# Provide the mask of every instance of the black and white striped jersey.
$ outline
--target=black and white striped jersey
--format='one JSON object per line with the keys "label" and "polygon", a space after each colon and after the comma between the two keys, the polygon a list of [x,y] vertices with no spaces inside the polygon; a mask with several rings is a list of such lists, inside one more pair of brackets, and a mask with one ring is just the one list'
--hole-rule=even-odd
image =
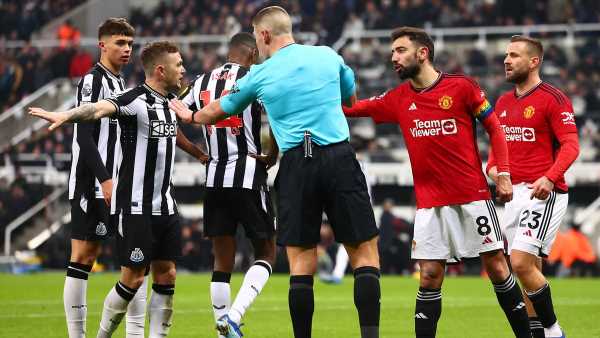
{"label": "black and white striped jersey", "polygon": [[[103,118],[97,121],[74,124],[72,147],[72,159],[69,180],[69,199],[81,199],[81,204],[85,211],[86,200],[96,198],[103,198],[100,182],[112,177],[116,174],[120,152],[119,138],[120,130],[116,119]],[[99,62],[79,82],[76,95],[76,105],[79,106],[83,104],[94,103],[102,99],[106,99],[125,91],[125,80],[119,75],[114,74]]]}
{"label": "black and white striped jersey", "polygon": [[[262,105],[255,101],[250,105],[239,115],[232,116],[213,125],[204,126],[203,131],[209,155],[209,162],[207,163],[206,186],[211,187],[225,188],[229,187],[253,189],[259,189],[265,185],[267,175],[265,165],[248,154],[261,154],[261,146],[260,137]],[[194,111],[200,109],[212,101],[226,95],[233,86],[235,82],[246,74],[247,69],[235,63],[227,63],[222,66],[199,76],[184,92],[180,97],[184,104]]]}
{"label": "black and white striped jersey", "polygon": [[151,88],[147,84],[143,84],[108,100],[114,104],[117,109],[116,115],[121,129],[121,135],[120,140],[122,152],[122,157],[116,185],[116,192],[111,205],[111,214],[122,212],[126,214],[170,215],[177,212],[176,204],[171,194],[172,188],[171,181],[174,163],[177,129],[176,114],[168,108],[168,100],[175,97],[165,97]]}

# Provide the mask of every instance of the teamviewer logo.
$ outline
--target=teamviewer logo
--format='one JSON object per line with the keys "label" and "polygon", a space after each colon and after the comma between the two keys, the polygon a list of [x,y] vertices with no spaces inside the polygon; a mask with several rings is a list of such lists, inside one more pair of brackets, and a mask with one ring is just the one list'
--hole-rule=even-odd
{"label": "teamviewer logo", "polygon": [[446,119],[441,121],[442,130],[442,134],[445,135],[457,134],[457,127],[455,119]]}
{"label": "teamviewer logo", "polygon": [[522,140],[525,142],[534,142],[535,140],[535,132],[534,128],[522,128]]}

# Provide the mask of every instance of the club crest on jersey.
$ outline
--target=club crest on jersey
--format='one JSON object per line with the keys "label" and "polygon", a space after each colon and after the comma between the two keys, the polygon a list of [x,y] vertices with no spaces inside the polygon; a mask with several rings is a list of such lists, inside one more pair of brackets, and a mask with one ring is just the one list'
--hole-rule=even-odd
{"label": "club crest on jersey", "polygon": [[532,118],[535,113],[535,108],[532,106],[527,106],[524,111],[523,114],[524,118],[528,119]]}
{"label": "club crest on jersey", "polygon": [[131,261],[136,263],[141,262],[144,260],[144,256],[143,253],[140,248],[136,248],[131,252],[130,259]]}
{"label": "club crest on jersey", "polygon": [[443,109],[447,110],[451,108],[453,103],[452,97],[451,97],[447,95],[443,95],[439,100],[439,106]]}
{"label": "club crest on jersey", "polygon": [[158,120],[149,120],[150,129],[149,136],[150,138],[173,137],[177,135],[177,122],[169,122]]}
{"label": "club crest on jersey", "polygon": [[96,235],[101,236],[103,236],[107,234],[107,230],[106,226],[103,222],[99,222],[96,227],[96,232],[95,230]]}

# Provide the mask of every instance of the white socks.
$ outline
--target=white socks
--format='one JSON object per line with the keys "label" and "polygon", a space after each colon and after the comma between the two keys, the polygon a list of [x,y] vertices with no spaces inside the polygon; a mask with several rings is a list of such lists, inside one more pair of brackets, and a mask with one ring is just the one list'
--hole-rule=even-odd
{"label": "white socks", "polygon": [[149,277],[145,275],[144,281],[127,307],[125,331],[126,333],[126,338],[144,337],[145,316],[146,310],[148,281]]}
{"label": "white socks", "polygon": [[67,275],[65,279],[63,295],[63,300],[66,318],[68,333],[69,338],[85,338],[86,330],[87,303],[86,298],[88,273],[91,271],[92,266],[70,262],[67,271]]}
{"label": "white socks", "polygon": [[248,270],[245,275],[243,283],[228,314],[230,319],[240,325],[241,319],[248,308],[260,293],[267,281],[272,271],[272,269],[269,263],[263,260],[257,260]]}
{"label": "white socks", "polygon": [[349,259],[349,257],[343,245],[341,244],[340,244],[337,251],[336,255],[335,266],[332,272],[332,277],[333,277],[337,279],[343,279],[348,263]]}
{"label": "white socks", "polygon": [[131,289],[119,282],[110,290],[110,291],[105,299],[99,330],[98,331],[97,338],[107,338],[112,336],[112,334],[117,328],[125,314],[129,303],[134,296],[137,290]]}
{"label": "white socks", "polygon": [[174,285],[165,285],[153,284],[149,307],[149,338],[154,338],[165,337],[167,336],[172,325],[173,305],[174,289]]}

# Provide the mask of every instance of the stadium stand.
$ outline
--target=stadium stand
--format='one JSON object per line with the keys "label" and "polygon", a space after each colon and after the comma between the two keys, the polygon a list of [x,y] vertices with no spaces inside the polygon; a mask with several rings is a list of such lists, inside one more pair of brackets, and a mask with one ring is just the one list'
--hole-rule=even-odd
{"label": "stadium stand", "polygon": [[[403,25],[421,26],[431,29],[462,27],[515,26],[527,27],[542,24],[583,24],[600,22],[600,2],[591,0],[539,0],[522,2],[502,0],[465,1],[417,0],[346,1],[338,0],[304,1],[279,1],[289,9],[297,32],[316,32],[317,43],[334,46],[355,71],[358,79],[360,97],[377,95],[398,83],[389,61],[388,36],[384,30]],[[84,2],[79,0],[43,1],[11,1],[0,2],[0,19],[4,23],[0,29],[0,113],[55,79],[70,78],[73,83],[97,60],[96,46],[72,43],[51,47],[42,47],[31,39],[45,24]],[[582,146],[581,162],[600,162],[600,56],[599,31],[577,33],[575,48],[567,52],[564,47],[565,33],[535,33],[545,41],[546,51],[542,75],[544,79],[565,90],[573,102]],[[132,8],[129,17],[138,38],[162,36],[227,35],[249,28],[251,15],[266,2],[237,0],[211,1],[175,1],[161,1],[153,8]],[[72,128],[66,127],[50,135],[41,129],[25,141],[0,150],[0,165],[15,168],[10,180],[0,174],[0,230],[39,201],[51,191],[42,178],[33,183],[20,169],[29,166],[49,166],[64,174],[69,168]],[[482,46],[481,34],[474,33],[466,36],[445,36],[436,56],[436,65],[445,72],[470,74],[479,82],[493,102],[508,87],[503,78],[503,44],[510,35],[491,38]],[[363,159],[371,163],[407,162],[403,142],[395,126],[375,126],[369,121],[351,121],[352,141]],[[186,221],[184,228],[186,258],[183,266],[190,270],[202,270],[210,266],[210,244],[202,239],[201,219],[193,217]],[[190,43],[182,50],[189,82],[195,75],[214,68],[225,60],[219,44]],[[63,227],[58,234],[41,247],[48,248],[48,266],[60,265],[65,258],[52,255],[64,255],[67,228]],[[135,56],[123,72],[130,86],[143,80],[139,59]],[[198,127],[183,125],[184,131],[193,141],[202,142]],[[374,188],[375,200],[377,204],[397,191]],[[190,203],[198,202],[198,197],[182,187],[180,195]],[[4,41],[21,40],[22,46],[14,48],[4,47]],[[178,163],[189,161],[186,156],[178,155]],[[479,148],[484,154],[488,146],[483,142]],[[191,257],[209,257],[207,261],[198,261]],[[111,268],[110,258],[104,263]]]}

